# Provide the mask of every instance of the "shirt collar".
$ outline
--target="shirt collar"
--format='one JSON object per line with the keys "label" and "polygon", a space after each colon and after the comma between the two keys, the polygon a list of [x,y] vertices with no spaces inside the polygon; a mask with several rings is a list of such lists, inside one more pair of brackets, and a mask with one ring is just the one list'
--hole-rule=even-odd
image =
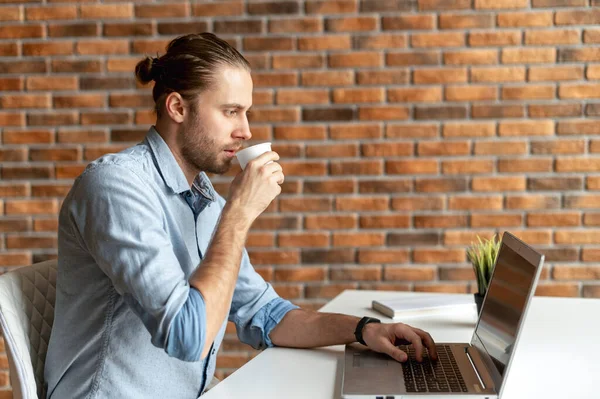
{"label": "shirt collar", "polygon": [[[156,160],[155,164],[165,183],[171,190],[174,194],[179,194],[190,191],[190,186],[181,168],[177,162],[172,152],[164,140],[156,130],[154,126],[151,126],[146,136],[146,140]],[[200,193],[213,202],[215,199],[215,192],[208,178],[204,172],[200,172],[194,179],[193,184]]]}

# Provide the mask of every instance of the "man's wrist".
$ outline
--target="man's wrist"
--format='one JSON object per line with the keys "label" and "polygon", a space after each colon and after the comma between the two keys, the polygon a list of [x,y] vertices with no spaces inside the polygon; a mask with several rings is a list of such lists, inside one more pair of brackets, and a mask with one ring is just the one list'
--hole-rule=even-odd
{"label": "man's wrist", "polygon": [[356,327],[354,334],[357,342],[361,343],[361,344],[366,346],[367,345],[364,340],[363,337],[363,333],[365,326],[371,323],[378,323],[382,322],[377,318],[369,317],[365,317],[361,318]]}

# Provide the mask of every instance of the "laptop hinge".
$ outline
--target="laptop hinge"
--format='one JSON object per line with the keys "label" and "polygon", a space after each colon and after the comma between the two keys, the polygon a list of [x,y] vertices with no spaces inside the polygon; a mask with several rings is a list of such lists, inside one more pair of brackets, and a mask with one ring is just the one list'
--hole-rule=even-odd
{"label": "laptop hinge", "polygon": [[483,389],[486,389],[486,387],[481,377],[481,375],[474,362],[469,352],[469,347],[465,347],[465,352],[468,359],[478,379],[480,384]]}

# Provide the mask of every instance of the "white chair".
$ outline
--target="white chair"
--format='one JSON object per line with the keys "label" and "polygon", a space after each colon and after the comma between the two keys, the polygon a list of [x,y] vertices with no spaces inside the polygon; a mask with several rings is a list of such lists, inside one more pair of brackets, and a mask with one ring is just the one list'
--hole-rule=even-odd
{"label": "white chair", "polygon": [[14,399],[24,399],[45,398],[44,383],[44,367],[50,334],[54,319],[54,312],[57,265],[56,260],[50,260],[25,267],[20,268],[0,276],[0,325],[4,338],[10,370],[10,376]]}

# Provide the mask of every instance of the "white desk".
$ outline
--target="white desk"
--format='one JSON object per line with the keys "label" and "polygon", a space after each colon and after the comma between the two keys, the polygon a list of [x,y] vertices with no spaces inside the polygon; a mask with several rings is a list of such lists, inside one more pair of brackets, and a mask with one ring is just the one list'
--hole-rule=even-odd
{"label": "white desk", "polygon": [[[600,398],[600,389],[596,381],[600,379],[600,299],[534,297],[508,379],[503,399],[537,399],[546,398],[575,399]],[[207,393],[203,398],[269,398],[340,399],[343,358],[343,345],[317,349],[301,349],[273,348],[265,350]],[[477,316],[473,314],[455,314],[451,316],[434,316],[406,319],[406,323],[427,330],[437,342],[469,342]],[[360,316],[369,315],[377,317],[386,323],[392,320],[370,309],[371,300],[401,295],[423,295],[416,293],[408,293],[348,290],[339,295],[319,311],[342,313]],[[579,385],[566,384],[572,377]]]}

